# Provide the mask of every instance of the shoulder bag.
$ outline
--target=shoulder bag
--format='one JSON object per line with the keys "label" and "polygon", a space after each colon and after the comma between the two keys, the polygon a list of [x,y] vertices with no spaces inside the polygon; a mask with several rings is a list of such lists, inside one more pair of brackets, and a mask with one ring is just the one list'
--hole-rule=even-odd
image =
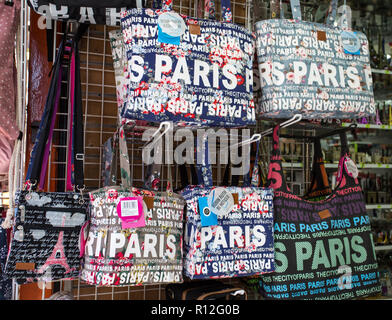
{"label": "shoulder bag", "polygon": [[242,26],[233,23],[229,0],[223,0],[221,3],[223,22],[214,20],[214,11],[207,9],[210,14],[210,19],[194,18],[172,12],[172,1],[165,2],[161,9],[130,9],[122,13],[121,24],[128,63],[129,81],[128,97],[122,109],[121,117],[129,119],[137,119],[155,122],[171,121],[179,125],[212,126],[229,127],[255,124],[255,117],[253,97],[253,64],[254,40],[251,32]]}
{"label": "shoulder bag", "polygon": [[290,0],[294,19],[272,19],[259,21],[255,23],[256,35],[256,45],[259,67],[259,73],[262,96],[258,106],[257,115],[264,118],[290,118],[296,114],[302,114],[303,119],[316,119],[327,118],[351,119],[371,116],[375,116],[376,112],[373,90],[372,73],[370,65],[368,41],[364,33],[334,26],[337,9],[338,0],[331,0],[331,9],[326,24],[303,21],[299,1]]}

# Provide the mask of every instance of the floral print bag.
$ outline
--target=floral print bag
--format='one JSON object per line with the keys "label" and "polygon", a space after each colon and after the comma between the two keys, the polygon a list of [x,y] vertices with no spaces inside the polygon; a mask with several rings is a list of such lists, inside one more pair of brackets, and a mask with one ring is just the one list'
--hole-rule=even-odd
{"label": "floral print bag", "polygon": [[272,272],[275,271],[273,231],[273,189],[257,187],[259,178],[258,167],[258,147],[252,177],[245,176],[245,184],[241,187],[234,186],[224,187],[212,186],[211,169],[208,163],[208,147],[205,146],[205,162],[199,168],[201,178],[200,185],[186,187],[181,193],[186,201],[186,219],[184,241],[185,256],[184,261],[184,274],[191,279],[227,278],[236,277],[242,277]]}
{"label": "floral print bag", "polygon": [[[121,118],[136,119],[156,122],[171,121],[179,125],[212,126],[225,127],[255,125],[255,113],[253,95],[253,79],[254,39],[250,30],[233,23],[229,0],[221,1],[221,5],[223,22],[215,20],[212,9],[208,11],[208,19],[193,18],[178,14],[172,10],[172,0],[167,0],[160,9],[132,9],[122,12],[121,25],[128,63],[129,80],[127,79],[128,90],[127,98],[122,107]],[[214,8],[209,3],[206,8]]]}

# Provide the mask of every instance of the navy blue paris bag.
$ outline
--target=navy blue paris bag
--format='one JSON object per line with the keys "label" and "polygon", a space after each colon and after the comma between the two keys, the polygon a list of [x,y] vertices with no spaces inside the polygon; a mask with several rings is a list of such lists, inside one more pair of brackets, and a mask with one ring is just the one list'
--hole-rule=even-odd
{"label": "navy blue paris bag", "polygon": [[253,97],[253,82],[254,38],[249,30],[241,26],[231,23],[232,18],[229,0],[221,1],[223,22],[210,19],[191,18],[177,13],[171,10],[171,0],[161,9],[132,9],[122,12],[121,24],[127,57],[129,77],[128,84],[128,99],[124,102],[121,112],[121,118],[145,120],[155,122],[172,121],[179,125],[218,126],[223,127],[255,125],[255,113]]}

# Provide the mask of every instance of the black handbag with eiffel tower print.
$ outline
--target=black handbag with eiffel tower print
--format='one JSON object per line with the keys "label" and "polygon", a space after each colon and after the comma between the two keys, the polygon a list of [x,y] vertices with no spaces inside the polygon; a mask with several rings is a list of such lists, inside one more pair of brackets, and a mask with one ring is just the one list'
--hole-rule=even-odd
{"label": "black handbag with eiffel tower print", "polygon": [[[5,272],[9,278],[13,278],[20,284],[37,281],[43,281],[47,282],[62,279],[72,279],[79,276],[81,264],[81,245],[85,232],[87,217],[88,195],[83,193],[84,185],[83,160],[83,122],[79,66],[78,43],[82,33],[76,33],[75,37],[69,37],[65,35],[60,45],[52,73],[52,78],[44,111],[31,155],[28,169],[25,180],[25,190],[18,191],[15,196],[15,215],[12,227],[12,238],[5,268]],[[67,171],[66,188],[65,192],[44,192],[46,171],[58,106],[60,101],[61,83],[65,76],[69,80],[68,84],[69,88],[68,105],[70,113],[69,122],[69,138],[71,142],[67,146]],[[78,32],[86,29],[81,27]]]}

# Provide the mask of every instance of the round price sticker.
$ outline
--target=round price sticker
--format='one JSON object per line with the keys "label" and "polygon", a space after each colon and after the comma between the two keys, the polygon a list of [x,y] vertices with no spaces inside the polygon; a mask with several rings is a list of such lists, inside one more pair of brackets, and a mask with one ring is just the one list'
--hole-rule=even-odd
{"label": "round price sticker", "polygon": [[211,210],[213,212],[220,218],[224,218],[225,217],[232,211],[234,204],[234,200],[233,196],[229,191],[224,188],[220,187],[213,189],[210,193],[208,197],[208,206]]}
{"label": "round price sticker", "polygon": [[341,39],[343,47],[346,53],[358,55],[360,54],[361,44],[360,40],[356,34],[355,32],[347,31],[343,31],[341,34]]}

